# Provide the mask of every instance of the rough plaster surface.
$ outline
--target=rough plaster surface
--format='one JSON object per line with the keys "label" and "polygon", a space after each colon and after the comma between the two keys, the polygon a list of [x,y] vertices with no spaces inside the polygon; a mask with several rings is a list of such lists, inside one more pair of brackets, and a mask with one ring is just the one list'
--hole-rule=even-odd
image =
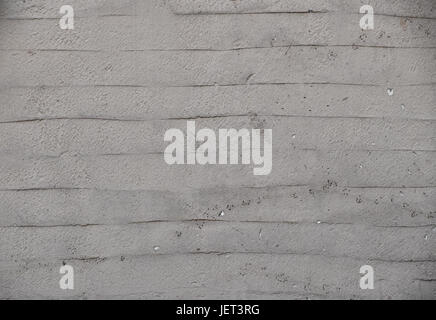
{"label": "rough plaster surface", "polygon": [[[166,0],[1,0],[0,13],[0,299],[39,298],[156,299],[160,298],[277,299],[434,299],[436,295],[436,4],[435,0]],[[253,176],[251,166],[169,166],[163,161],[164,133],[168,128],[185,128],[188,119],[196,119],[197,127],[222,128],[273,128],[273,172],[267,176]],[[59,268],[64,262],[75,267],[75,291],[59,289]],[[59,29],[59,7],[69,3],[75,8],[75,31]],[[375,7],[375,31],[361,31],[359,8],[366,3]],[[359,267],[368,263],[375,268],[375,290],[359,289]]]}

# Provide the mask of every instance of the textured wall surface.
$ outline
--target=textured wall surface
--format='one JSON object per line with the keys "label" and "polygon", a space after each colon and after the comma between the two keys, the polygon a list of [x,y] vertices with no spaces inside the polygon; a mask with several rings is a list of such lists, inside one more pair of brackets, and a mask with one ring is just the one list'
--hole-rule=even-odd
{"label": "textured wall surface", "polygon": [[[364,299],[435,299],[436,290],[436,1],[430,0],[0,0],[0,298],[88,298],[111,299],[121,298]],[[249,165],[168,166],[163,159],[165,131],[170,128],[185,128],[187,120],[196,120],[197,127],[222,128],[269,128],[273,130],[273,169],[270,175],[254,176]],[[359,8],[366,3],[375,7],[375,30],[361,31]],[[75,290],[61,290],[59,268],[65,263],[75,268]],[[75,11],[75,30],[62,30],[59,26],[61,5],[71,4]],[[359,268],[367,263],[375,269],[375,290],[361,290]]]}

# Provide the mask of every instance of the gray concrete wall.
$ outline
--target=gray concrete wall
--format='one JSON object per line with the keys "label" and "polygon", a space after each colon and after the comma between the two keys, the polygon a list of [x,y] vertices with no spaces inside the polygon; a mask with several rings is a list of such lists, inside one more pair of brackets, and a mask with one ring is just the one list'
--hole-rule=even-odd
{"label": "gray concrete wall", "polygon": [[[120,298],[317,299],[434,299],[436,295],[436,2],[432,0],[236,0],[27,0],[1,0],[0,5],[0,299]],[[251,166],[168,166],[163,159],[165,131],[170,128],[185,128],[189,119],[195,120],[198,128],[271,128],[273,132],[273,172],[266,176],[253,176]],[[75,268],[75,290],[59,289],[59,269],[64,262]],[[375,9],[375,30],[361,31],[359,8],[368,3]],[[66,3],[75,8],[75,30],[61,30],[59,8]],[[367,263],[375,269],[375,290],[361,290],[359,268]]]}

